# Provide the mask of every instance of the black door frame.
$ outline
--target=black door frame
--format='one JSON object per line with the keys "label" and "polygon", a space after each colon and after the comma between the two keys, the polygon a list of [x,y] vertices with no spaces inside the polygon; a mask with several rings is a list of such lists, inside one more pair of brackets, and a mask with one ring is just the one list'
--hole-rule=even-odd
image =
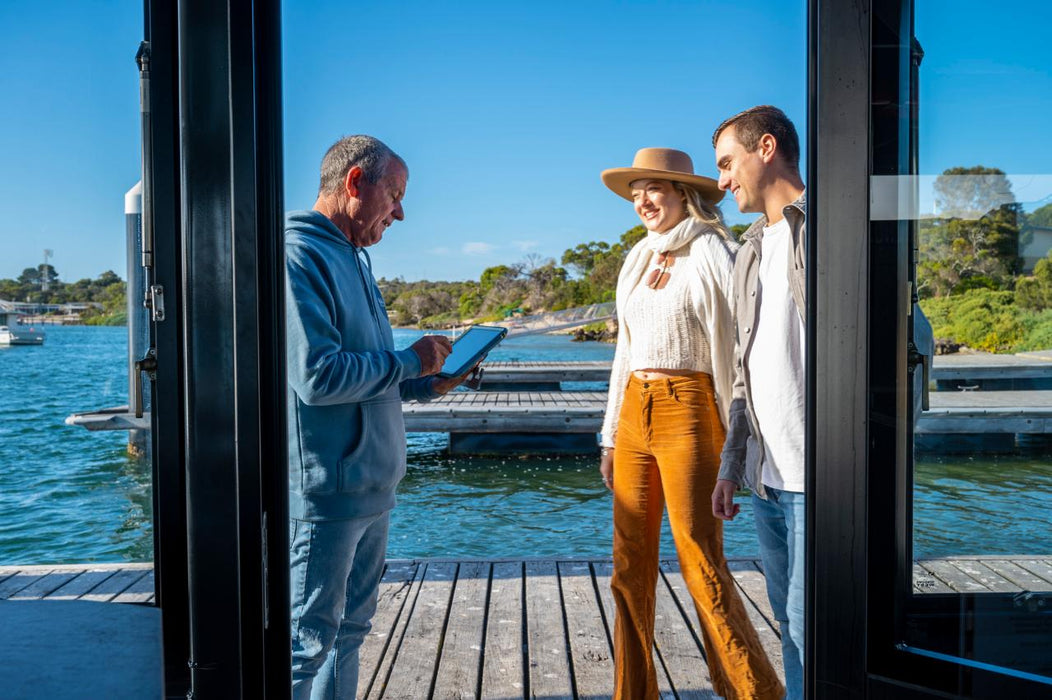
{"label": "black door frame", "polygon": [[145,13],[150,69],[148,95],[149,129],[144,138],[146,212],[155,240],[154,283],[164,289],[165,318],[154,323],[152,338],[157,356],[153,424],[156,587],[164,634],[165,690],[167,697],[230,698],[286,698],[290,696],[285,400],[280,10],[278,0],[145,0]]}
{"label": "black door frame", "polygon": [[869,222],[870,175],[916,175],[917,64],[920,55],[913,36],[913,0],[809,0],[808,25],[809,77],[808,386],[808,555],[806,684],[811,698],[1046,697],[1050,687],[978,664],[920,654],[904,643],[919,633],[950,640],[959,635],[962,613],[993,621],[1011,614],[1011,596],[997,594],[912,596],[912,475],[908,344],[911,330],[905,313],[886,313],[887,308],[907,310],[911,304],[910,271],[915,225],[908,220]]}

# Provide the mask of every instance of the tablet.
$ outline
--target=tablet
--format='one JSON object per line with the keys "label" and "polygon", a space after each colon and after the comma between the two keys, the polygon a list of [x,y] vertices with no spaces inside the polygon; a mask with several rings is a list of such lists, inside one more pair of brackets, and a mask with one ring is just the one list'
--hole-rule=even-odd
{"label": "tablet", "polygon": [[452,351],[446,359],[442,368],[437,374],[440,377],[458,377],[470,370],[483,356],[500,343],[507,333],[507,328],[493,326],[473,325],[452,343]]}

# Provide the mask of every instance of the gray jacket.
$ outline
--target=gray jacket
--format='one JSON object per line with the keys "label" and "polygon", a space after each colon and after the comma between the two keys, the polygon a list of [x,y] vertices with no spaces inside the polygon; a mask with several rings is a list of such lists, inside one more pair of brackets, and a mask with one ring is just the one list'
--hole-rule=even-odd
{"label": "gray jacket", "polygon": [[[760,296],[758,292],[759,265],[762,253],[763,228],[767,223],[767,216],[761,216],[746,232],[735,262],[733,284],[736,332],[735,359],[735,373],[726,439],[723,447],[718,478],[734,481],[738,486],[747,485],[761,498],[767,498],[761,477],[761,471],[764,458],[764,444],[753,405],[751,380],[744,359],[750,351],[760,307]],[[806,225],[806,193],[785,208],[783,212],[791,230],[793,254],[789,257],[787,273],[790,289],[801,319],[805,321],[806,297],[805,241]]]}
{"label": "gray jacket", "polygon": [[[762,253],[763,228],[768,222],[762,215],[746,232],[735,262],[733,282],[736,321],[735,374],[727,433],[721,456],[721,465],[718,478],[734,481],[738,486],[747,485],[760,497],[766,499],[766,491],[761,479],[764,456],[764,444],[753,405],[751,380],[744,359],[750,350],[760,306],[758,290],[759,265]],[[806,193],[783,210],[792,234],[793,254],[789,259],[787,272],[790,288],[801,319],[806,323],[805,306],[806,279],[805,256],[806,218]],[[915,305],[913,311],[914,342],[919,352],[930,359],[934,352],[932,328],[919,306]],[[914,422],[920,417],[923,393],[927,390],[920,381],[914,379]]]}

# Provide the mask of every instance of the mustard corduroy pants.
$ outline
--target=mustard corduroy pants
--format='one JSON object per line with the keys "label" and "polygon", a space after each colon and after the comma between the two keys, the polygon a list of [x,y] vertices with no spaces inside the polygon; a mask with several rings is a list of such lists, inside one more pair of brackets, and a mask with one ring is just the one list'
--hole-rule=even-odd
{"label": "mustard corduroy pants", "polygon": [[615,625],[615,699],[648,700],[659,697],[653,654],[656,585],[658,574],[661,519],[666,506],[681,570],[696,610],[714,690],[728,700],[781,699],[785,692],[737,593],[723,553],[722,523],[711,514],[711,496],[716,480],[724,433],[718,414],[710,375],[701,373],[649,382],[630,377],[620,413],[614,456],[614,536],[612,589],[617,613]]}

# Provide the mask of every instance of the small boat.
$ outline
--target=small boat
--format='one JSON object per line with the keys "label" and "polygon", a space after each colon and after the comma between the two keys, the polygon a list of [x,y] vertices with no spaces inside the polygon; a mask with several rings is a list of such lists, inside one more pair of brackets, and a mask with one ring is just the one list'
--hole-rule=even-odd
{"label": "small boat", "polygon": [[22,314],[16,311],[0,309],[0,346],[9,345],[43,345],[45,338],[45,333],[43,329],[22,323]]}

